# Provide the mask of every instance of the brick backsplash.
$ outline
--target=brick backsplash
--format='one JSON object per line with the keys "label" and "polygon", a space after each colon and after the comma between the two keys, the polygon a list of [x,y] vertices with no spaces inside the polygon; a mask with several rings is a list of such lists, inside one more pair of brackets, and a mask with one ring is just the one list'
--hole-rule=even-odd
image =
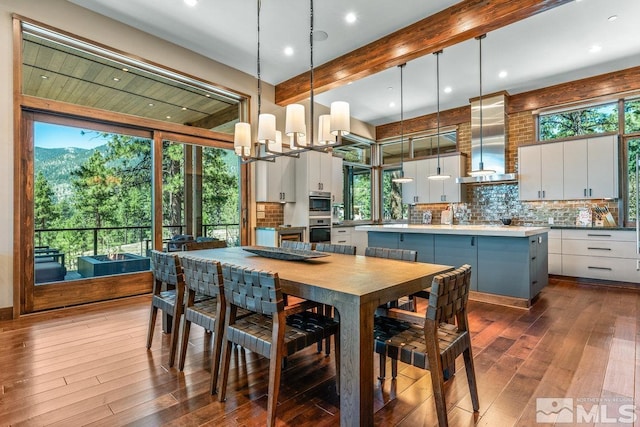
{"label": "brick backsplash", "polygon": [[[256,227],[276,227],[284,224],[284,205],[280,203],[257,203],[257,208]],[[262,212],[261,211],[264,207],[264,218],[259,218]]]}
{"label": "brick backsplash", "polygon": [[[553,218],[555,225],[575,225],[575,221],[579,208],[590,208],[594,206],[607,207],[616,221],[618,220],[618,201],[590,200],[528,202],[518,200],[518,184],[495,184],[489,185],[467,186],[467,201],[466,205],[469,212],[468,222],[474,224],[500,224],[500,219],[505,217],[512,218],[512,225],[548,225],[549,218]],[[425,204],[410,207],[410,224],[422,224],[423,213],[428,210],[432,210],[432,224],[440,224],[441,212],[446,208],[446,204]],[[454,224],[462,222],[459,216],[454,220]]]}

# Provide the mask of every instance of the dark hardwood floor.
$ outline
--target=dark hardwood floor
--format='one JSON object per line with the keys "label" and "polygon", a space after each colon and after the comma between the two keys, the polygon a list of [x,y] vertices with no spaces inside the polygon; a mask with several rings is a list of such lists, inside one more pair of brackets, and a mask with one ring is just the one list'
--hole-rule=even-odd
{"label": "dark hardwood floor", "polygon": [[[168,336],[162,335],[158,326],[152,350],[144,348],[150,297],[143,296],[26,316],[14,321],[0,322],[0,425],[25,426],[125,425],[148,426],[264,426],[269,362],[243,350],[234,350],[227,402],[221,403],[208,393],[210,337],[199,327],[193,326],[184,373],[167,367]],[[573,398],[589,410],[591,399],[608,403],[608,417],[619,417],[616,405],[637,401],[640,394],[640,362],[639,317],[640,291],[553,278],[530,311],[470,301],[470,320],[481,410],[473,415],[461,358],[457,375],[445,385],[451,426],[536,426],[553,425],[536,423],[536,398]],[[278,425],[313,426],[335,426],[339,424],[339,398],[336,394],[333,361],[311,348],[290,358],[283,374],[278,410]],[[398,380],[375,384],[375,423],[381,426],[437,426],[429,373],[401,364]],[[607,417],[579,425],[619,425],[629,417],[611,423]]]}

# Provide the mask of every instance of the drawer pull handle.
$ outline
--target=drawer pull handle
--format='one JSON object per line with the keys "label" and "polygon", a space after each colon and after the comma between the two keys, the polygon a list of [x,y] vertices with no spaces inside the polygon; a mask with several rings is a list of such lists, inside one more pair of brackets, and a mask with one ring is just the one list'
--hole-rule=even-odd
{"label": "drawer pull handle", "polygon": [[338,243],[346,243],[346,240],[339,240]]}
{"label": "drawer pull handle", "polygon": [[600,267],[588,266],[588,270],[589,269],[601,270],[612,271],[612,268],[604,267]]}
{"label": "drawer pull handle", "polygon": [[591,250],[596,250],[611,251],[611,248],[592,247],[589,247],[586,249]]}
{"label": "drawer pull handle", "polygon": [[587,236],[592,237],[613,237],[609,234],[593,234],[589,233],[588,235],[587,233]]}

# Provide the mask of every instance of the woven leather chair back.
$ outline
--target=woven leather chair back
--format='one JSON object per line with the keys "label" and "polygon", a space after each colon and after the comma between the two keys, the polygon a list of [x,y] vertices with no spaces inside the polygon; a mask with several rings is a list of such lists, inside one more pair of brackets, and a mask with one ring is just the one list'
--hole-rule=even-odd
{"label": "woven leather chair back", "polygon": [[381,258],[408,261],[417,262],[417,251],[404,249],[393,249],[373,247],[367,247],[365,250],[365,256]]}
{"label": "woven leather chair back", "polygon": [[162,252],[155,250],[151,250],[152,270],[156,281],[163,282],[169,285],[177,285],[181,279],[182,271],[180,260],[176,254]]}
{"label": "woven leather chair back", "polygon": [[448,321],[453,318],[459,313],[466,309],[470,287],[471,271],[471,266],[466,264],[451,272],[434,277],[432,284],[426,318],[435,322],[437,325]]}
{"label": "woven leather chair back", "polygon": [[227,242],[223,240],[211,240],[213,241],[192,242],[188,242],[182,245],[182,251],[189,251],[206,249],[227,248]]}
{"label": "woven leather chair back", "polygon": [[280,288],[279,279],[277,273],[268,272],[239,267],[234,265],[225,264],[222,266],[224,294],[227,302],[239,307],[255,312],[267,315],[271,315],[284,309],[283,295]]}
{"label": "woven leather chair back", "polygon": [[311,243],[296,241],[283,240],[281,243],[281,247],[284,248],[300,250],[305,250],[309,251],[312,250],[312,245]]}
{"label": "woven leather chair back", "polygon": [[351,245],[332,244],[322,243],[317,243],[315,249],[316,251],[332,253],[352,255],[356,255],[356,247]]}
{"label": "woven leather chair back", "polygon": [[197,294],[217,297],[223,292],[222,287],[223,283],[221,266],[219,262],[188,256],[182,257],[182,266],[184,273],[185,283],[188,288]]}

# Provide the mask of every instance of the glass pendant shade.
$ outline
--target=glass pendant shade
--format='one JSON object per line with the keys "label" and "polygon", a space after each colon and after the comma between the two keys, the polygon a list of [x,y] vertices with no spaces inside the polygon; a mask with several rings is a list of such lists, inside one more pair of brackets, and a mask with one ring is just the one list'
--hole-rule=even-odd
{"label": "glass pendant shade", "polygon": [[318,141],[318,145],[324,145],[331,144],[335,143],[336,139],[332,134],[330,130],[331,119],[330,115],[320,115],[319,118]]}
{"label": "glass pendant shade", "polygon": [[350,134],[350,108],[348,103],[343,101],[336,101],[331,103],[330,110],[330,133],[336,136],[342,136]]}
{"label": "glass pendant shade", "polygon": [[259,115],[258,120],[258,142],[262,144],[270,143],[274,143],[276,138],[276,119],[275,115],[263,113]]}
{"label": "glass pendant shade", "polygon": [[237,155],[242,156],[250,156],[251,150],[251,127],[249,123],[240,122],[235,124],[234,141],[234,150]]}

